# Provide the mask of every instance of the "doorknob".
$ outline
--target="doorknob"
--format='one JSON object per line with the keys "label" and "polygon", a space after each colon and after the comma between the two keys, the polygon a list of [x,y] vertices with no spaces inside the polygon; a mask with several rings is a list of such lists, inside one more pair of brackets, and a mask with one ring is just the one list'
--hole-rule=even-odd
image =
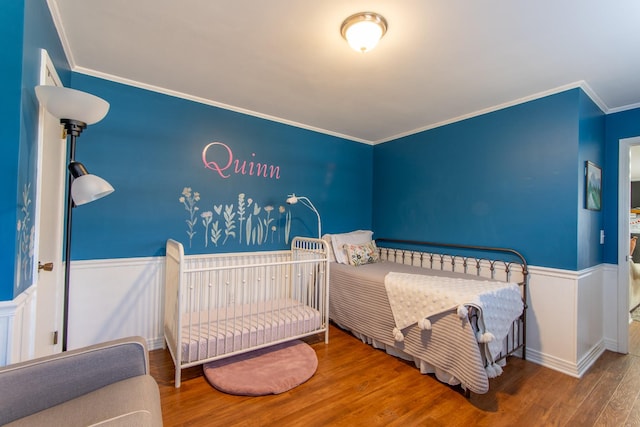
{"label": "doorknob", "polygon": [[41,264],[39,261],[38,264],[38,271],[43,270],[48,271],[52,271],[54,266],[52,262],[47,262],[49,263]]}

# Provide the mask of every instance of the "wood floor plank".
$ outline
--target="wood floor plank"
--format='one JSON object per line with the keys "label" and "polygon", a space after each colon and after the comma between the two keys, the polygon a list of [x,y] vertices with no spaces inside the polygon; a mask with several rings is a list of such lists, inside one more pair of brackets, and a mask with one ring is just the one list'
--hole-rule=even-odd
{"label": "wood floor plank", "polygon": [[634,357],[619,357],[616,363],[609,363],[597,383],[588,397],[588,402],[581,404],[575,414],[569,421],[575,425],[594,425],[609,402],[613,394],[625,376],[628,370],[634,361]]}
{"label": "wood floor plank", "polygon": [[619,426],[624,424],[635,402],[638,398],[640,391],[640,359],[634,358],[628,360],[632,361],[625,375],[597,420],[595,425],[602,425]]}
{"label": "wood floor plank", "polygon": [[[159,384],[165,426],[300,426],[304,427],[327,426],[410,426],[417,425],[440,426],[573,426],[612,425],[613,421],[621,425],[640,425],[640,357],[605,352],[580,380],[527,361],[510,358],[502,376],[491,380],[489,393],[465,398],[460,389],[442,384],[431,375],[422,375],[413,364],[393,357],[362,342],[346,332],[331,326],[329,346],[318,336],[308,340],[318,356],[318,369],[314,376],[302,385],[282,394],[256,397],[232,396],[216,390],[204,378],[201,367],[189,368],[183,372],[182,388],[173,387],[173,364],[167,350],[150,351],[151,373]],[[625,413],[619,416],[614,415],[615,411]]]}

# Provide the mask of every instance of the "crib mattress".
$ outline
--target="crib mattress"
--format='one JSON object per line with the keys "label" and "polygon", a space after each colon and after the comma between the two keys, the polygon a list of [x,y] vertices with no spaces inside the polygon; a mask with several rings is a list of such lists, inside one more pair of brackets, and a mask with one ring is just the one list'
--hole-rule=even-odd
{"label": "crib mattress", "polygon": [[182,320],[182,342],[180,345],[182,364],[214,358],[219,358],[243,352],[257,347],[310,333],[321,327],[321,313],[314,308],[289,298],[285,298],[254,304],[236,305],[203,312],[184,313]]}

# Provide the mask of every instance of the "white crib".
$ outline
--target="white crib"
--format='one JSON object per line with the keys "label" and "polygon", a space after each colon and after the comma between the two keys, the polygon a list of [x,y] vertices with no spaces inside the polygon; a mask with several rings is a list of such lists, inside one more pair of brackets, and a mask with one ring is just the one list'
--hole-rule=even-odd
{"label": "white crib", "polygon": [[164,335],[175,365],[175,388],[180,387],[181,370],[215,360],[323,332],[328,343],[328,325],[329,267],[325,242],[316,238],[293,238],[291,250],[281,251],[195,255],[185,256],[182,244],[172,239],[167,240],[166,249]]}

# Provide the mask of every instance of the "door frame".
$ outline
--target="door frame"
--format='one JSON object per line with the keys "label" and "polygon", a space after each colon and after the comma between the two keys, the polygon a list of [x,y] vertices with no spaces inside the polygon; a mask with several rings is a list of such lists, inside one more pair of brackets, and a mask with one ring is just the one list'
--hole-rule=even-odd
{"label": "door frame", "polygon": [[[38,268],[38,261],[51,261],[55,264],[53,271],[45,274],[52,274],[55,287],[55,297],[53,301],[47,302],[54,305],[54,319],[46,319],[47,323],[53,321],[52,325],[44,325],[44,327],[51,327],[51,333],[62,330],[63,276],[63,259],[62,261],[65,186],[61,185],[61,193],[56,196],[46,198],[50,202],[45,205],[45,200],[42,193],[42,182],[52,177],[43,176],[43,162],[44,144],[54,142],[64,144],[63,150],[66,154],[66,139],[61,139],[54,141],[49,141],[45,132],[46,112],[44,107],[40,106],[38,115],[36,188],[34,220],[34,250],[33,275],[36,292],[35,317],[32,333],[32,351],[36,357],[60,352],[62,348],[60,339],[56,344],[52,341],[48,344],[41,343],[39,329],[43,327],[42,320],[39,311],[45,301],[40,297],[42,293],[40,284]],[[54,240],[53,244],[56,248],[56,259],[46,260],[39,260],[42,234],[41,225],[42,215],[56,211],[60,218],[59,229],[47,235]],[[41,49],[41,58],[39,80],[40,85],[51,84],[58,86],[63,86],[60,78],[51,59],[46,50]],[[61,170],[65,170],[64,155],[59,166]],[[50,200],[56,200],[60,202],[51,204]]]}
{"label": "door frame", "polygon": [[629,251],[629,237],[630,233],[629,214],[629,208],[631,203],[630,152],[631,147],[640,145],[640,137],[619,139],[619,152],[618,167],[619,171],[618,182],[618,281],[617,327],[618,334],[617,338],[618,352],[627,354],[629,350],[629,267],[628,263],[630,258]]}

